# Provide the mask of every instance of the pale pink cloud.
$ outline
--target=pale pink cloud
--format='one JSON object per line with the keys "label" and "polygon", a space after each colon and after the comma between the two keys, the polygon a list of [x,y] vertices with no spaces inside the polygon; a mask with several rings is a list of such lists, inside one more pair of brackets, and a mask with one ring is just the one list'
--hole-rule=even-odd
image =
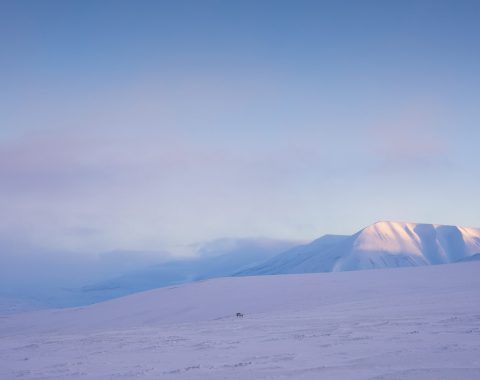
{"label": "pale pink cloud", "polygon": [[419,103],[410,105],[396,112],[391,113],[368,131],[368,147],[382,169],[387,171],[410,170],[419,170],[430,169],[437,166],[448,165],[449,161],[450,146],[442,120],[442,112],[430,104],[424,105],[420,100]]}

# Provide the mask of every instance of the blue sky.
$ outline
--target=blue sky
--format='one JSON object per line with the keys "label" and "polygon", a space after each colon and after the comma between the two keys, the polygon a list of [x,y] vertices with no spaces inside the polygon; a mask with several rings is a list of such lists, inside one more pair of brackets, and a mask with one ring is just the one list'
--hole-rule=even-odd
{"label": "blue sky", "polygon": [[83,252],[95,252],[119,249],[179,251],[190,244],[222,237],[262,236],[276,238],[309,240],[326,233],[351,233],[380,219],[480,226],[479,177],[480,105],[480,2],[469,1],[3,1],[0,8],[0,239],[4,244]]}

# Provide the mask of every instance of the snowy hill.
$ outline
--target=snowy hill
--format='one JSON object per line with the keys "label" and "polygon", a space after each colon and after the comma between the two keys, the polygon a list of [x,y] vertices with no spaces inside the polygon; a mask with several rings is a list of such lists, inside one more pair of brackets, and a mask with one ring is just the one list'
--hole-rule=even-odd
{"label": "snowy hill", "polygon": [[156,288],[219,277],[228,276],[234,273],[259,264],[285,250],[299,244],[291,241],[260,238],[242,239],[219,239],[203,244],[199,249],[196,257],[181,259],[147,267],[140,270],[131,271],[117,277],[83,287],[76,296],[80,300],[87,299],[89,303],[98,302]]}
{"label": "snowy hill", "polygon": [[263,238],[224,238],[190,245],[191,257],[177,257],[166,251],[153,251],[149,252],[117,250],[95,255],[70,254],[42,251],[35,254],[23,254],[9,248],[0,246],[0,315],[18,312],[50,308],[60,308],[81,306],[156,288],[210,278],[226,276],[259,264],[274,256],[299,244],[297,241]]}
{"label": "snowy hill", "polygon": [[309,244],[294,248],[263,263],[239,273],[241,275],[254,275],[345,271],[380,268],[432,265],[450,263],[468,260],[480,252],[480,229],[441,225],[395,222],[379,222],[365,228],[352,236],[343,236],[327,235]]}
{"label": "snowy hill", "polygon": [[[480,261],[453,265],[337,273],[221,278],[154,290],[80,308],[39,311],[2,317],[0,325],[0,379],[55,379],[219,379],[271,378],[310,379],[328,378],[349,380],[386,379],[422,380],[427,379],[480,379],[480,365],[478,358],[480,351]],[[235,312],[245,313],[244,318],[235,318]]]}

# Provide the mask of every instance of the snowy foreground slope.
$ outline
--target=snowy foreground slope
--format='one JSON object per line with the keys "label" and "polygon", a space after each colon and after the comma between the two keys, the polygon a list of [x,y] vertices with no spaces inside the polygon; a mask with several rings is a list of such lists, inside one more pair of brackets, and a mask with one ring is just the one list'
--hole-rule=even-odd
{"label": "snowy foreground slope", "polygon": [[397,222],[377,222],[350,236],[327,235],[307,245],[296,247],[270,259],[263,263],[238,273],[240,275],[253,275],[349,271],[367,269],[433,265],[467,261],[474,257],[480,256],[480,229],[454,226]]}
{"label": "snowy foreground slope", "polygon": [[[0,319],[0,379],[311,379],[480,379],[480,262],[473,261],[459,264],[352,272],[251,277],[223,278],[150,291],[81,308],[43,311],[5,316]],[[244,312],[245,318],[235,318],[235,312]]]}

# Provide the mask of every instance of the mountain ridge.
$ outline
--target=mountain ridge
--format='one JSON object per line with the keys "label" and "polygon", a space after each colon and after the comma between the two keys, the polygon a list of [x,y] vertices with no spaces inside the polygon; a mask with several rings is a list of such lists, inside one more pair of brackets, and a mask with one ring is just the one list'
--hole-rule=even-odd
{"label": "mountain ridge", "polygon": [[306,245],[295,247],[266,261],[261,264],[238,273],[235,275],[255,275],[301,273],[330,272],[397,267],[431,265],[452,263],[466,260],[470,257],[480,253],[480,229],[476,228],[450,225],[390,221],[379,221],[362,229],[350,236],[340,235],[326,235]]}

